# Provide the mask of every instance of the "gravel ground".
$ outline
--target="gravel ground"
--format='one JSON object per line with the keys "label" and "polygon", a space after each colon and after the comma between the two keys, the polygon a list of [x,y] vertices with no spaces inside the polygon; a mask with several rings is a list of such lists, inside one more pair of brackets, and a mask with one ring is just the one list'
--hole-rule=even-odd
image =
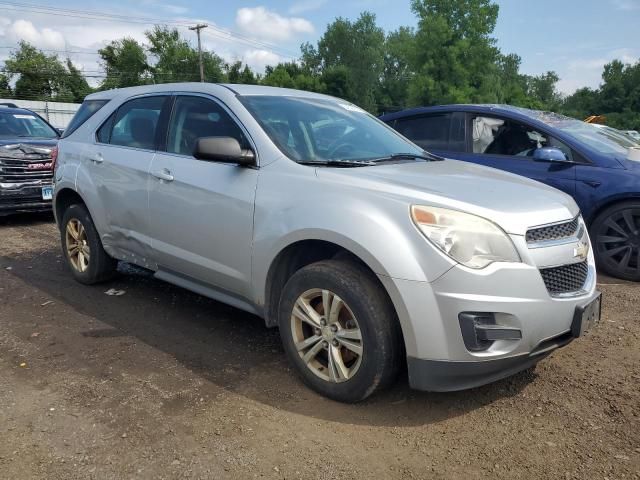
{"label": "gravel ground", "polygon": [[[87,287],[74,283],[62,262],[57,231],[50,217],[0,218],[0,479],[212,478],[219,479],[272,478],[497,479],[640,479],[640,291],[637,285],[601,278],[604,303],[602,323],[591,333],[541,362],[536,369],[497,383],[466,392],[433,394],[411,391],[402,377],[392,389],[358,405],[341,405],[323,398],[304,388],[287,365],[276,331],[266,329],[259,318],[163,283],[128,267],[118,279],[104,285]],[[104,294],[110,288],[126,292],[119,297]]]}

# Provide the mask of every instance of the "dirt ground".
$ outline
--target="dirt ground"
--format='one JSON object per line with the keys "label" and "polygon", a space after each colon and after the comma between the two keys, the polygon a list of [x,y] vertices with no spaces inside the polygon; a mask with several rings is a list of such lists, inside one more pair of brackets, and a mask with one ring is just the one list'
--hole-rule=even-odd
{"label": "dirt ground", "polygon": [[[259,318],[155,280],[133,269],[108,284],[86,288],[74,282],[62,262],[57,231],[49,216],[0,219],[0,479],[162,479],[185,478],[222,479],[268,478],[501,479],[640,479],[640,286],[603,279],[604,307],[602,323],[592,332],[541,362],[535,370],[469,392],[433,394],[411,391],[402,377],[392,389],[358,405],[343,405],[322,398],[302,386],[288,366],[276,330],[267,330]],[[110,288],[126,291],[121,297],[104,294]]]}

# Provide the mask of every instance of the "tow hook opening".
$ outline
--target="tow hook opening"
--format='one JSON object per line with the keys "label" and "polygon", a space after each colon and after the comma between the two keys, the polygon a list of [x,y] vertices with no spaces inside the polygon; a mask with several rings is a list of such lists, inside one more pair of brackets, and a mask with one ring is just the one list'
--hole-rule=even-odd
{"label": "tow hook opening", "polygon": [[519,340],[523,337],[521,330],[496,324],[494,313],[480,312],[463,312],[458,315],[462,335],[465,346],[469,351],[476,352],[487,350],[496,340]]}

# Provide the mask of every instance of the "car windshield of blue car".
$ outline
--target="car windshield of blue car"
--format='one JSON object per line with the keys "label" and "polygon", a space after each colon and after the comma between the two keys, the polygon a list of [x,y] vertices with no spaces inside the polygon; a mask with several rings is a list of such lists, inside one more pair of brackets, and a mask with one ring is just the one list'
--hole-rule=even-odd
{"label": "car windshield of blue car", "polygon": [[337,100],[302,97],[278,96],[244,96],[239,98],[275,144],[286,156],[300,163],[348,161],[352,164],[356,162],[369,162],[393,157],[398,154],[408,158],[414,155],[419,159],[426,154],[423,150],[397,133],[385,124],[357,106]]}
{"label": "car windshield of blue car", "polygon": [[58,133],[38,116],[30,113],[22,113],[0,112],[0,139],[29,138],[38,138],[53,139],[58,137]]}
{"label": "car windshield of blue car", "polygon": [[638,146],[609,127],[597,126],[558,114],[547,112],[539,112],[531,111],[531,116],[554,128],[558,129],[578,141],[602,154],[617,154],[626,155],[629,147]]}

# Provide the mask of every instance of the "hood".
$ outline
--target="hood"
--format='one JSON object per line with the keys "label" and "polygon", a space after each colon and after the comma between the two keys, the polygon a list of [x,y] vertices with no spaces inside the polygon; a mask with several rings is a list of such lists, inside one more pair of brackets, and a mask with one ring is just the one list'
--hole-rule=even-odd
{"label": "hood", "polygon": [[8,140],[2,139],[0,142],[0,157],[7,158],[34,160],[50,158],[52,148],[57,145],[57,139],[32,139],[20,139]]}
{"label": "hood", "polygon": [[535,181],[510,173],[461,161],[447,160],[430,162],[415,162],[343,169],[318,168],[318,177],[332,177],[330,181],[344,181],[353,187],[373,189],[379,194],[401,197],[409,203],[437,206],[468,212],[491,220],[510,234],[523,235],[531,227],[573,219],[579,212],[579,208],[571,197],[560,191]]}

